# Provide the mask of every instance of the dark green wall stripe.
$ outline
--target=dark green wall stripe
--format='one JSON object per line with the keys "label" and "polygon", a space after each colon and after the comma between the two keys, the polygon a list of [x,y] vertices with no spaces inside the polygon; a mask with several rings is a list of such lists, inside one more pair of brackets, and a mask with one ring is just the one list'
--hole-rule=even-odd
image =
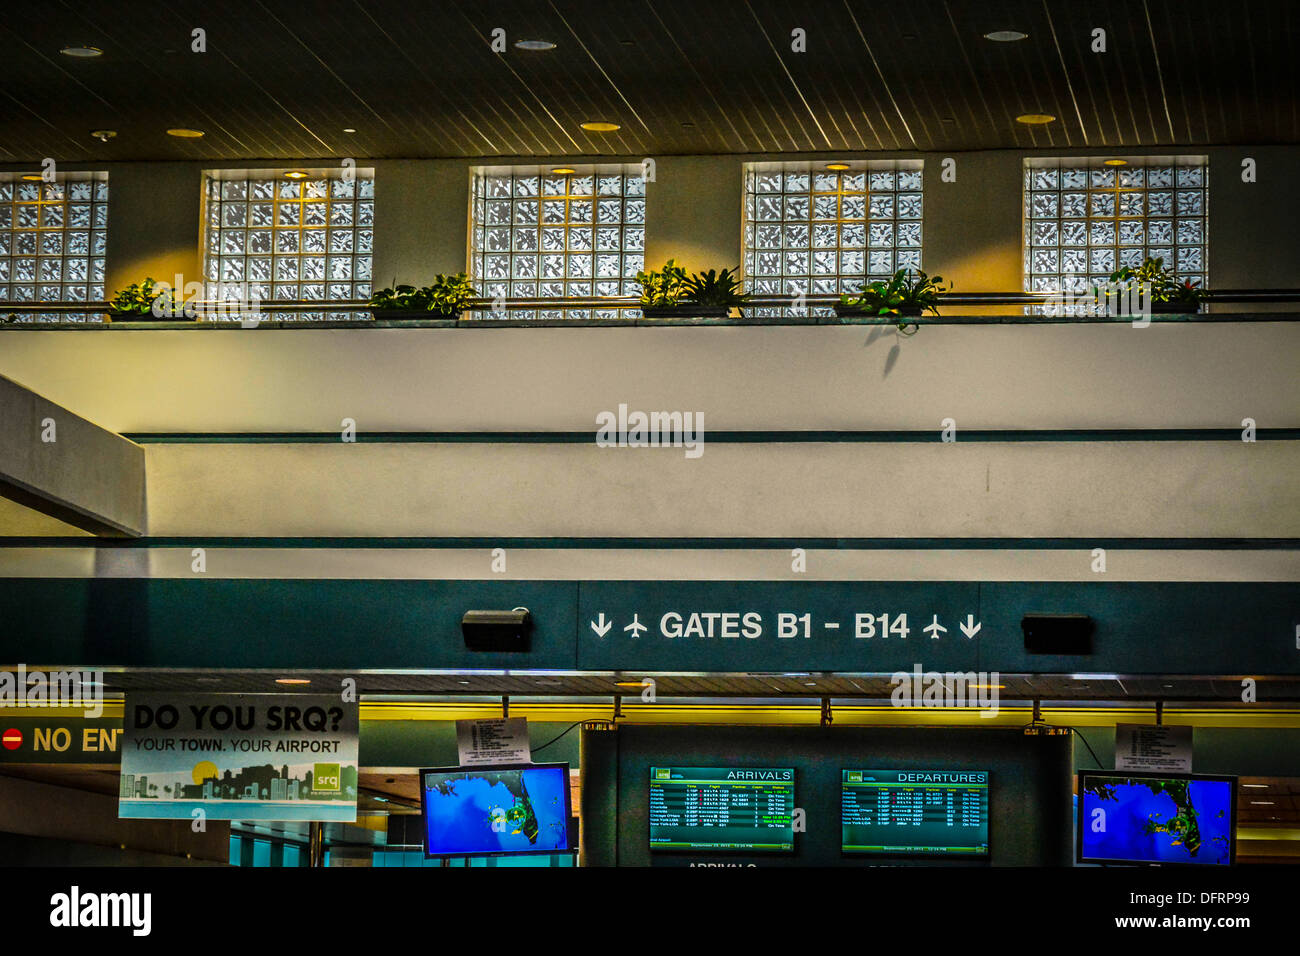
{"label": "dark green wall stripe", "polygon": [[109,540],[86,537],[0,537],[0,548],[78,548],[99,547],[144,548],[206,547],[210,548],[429,549],[517,548],[526,549],[767,549],[858,550],[1068,550],[1102,548],[1113,550],[1300,550],[1300,538],[792,538],[703,537],[699,538],[611,537],[153,537]]}
{"label": "dark green wall stripe", "polygon": [[[957,442],[1058,442],[1241,441],[1241,428],[1216,429],[1139,429],[957,430]],[[940,428],[929,430],[877,430],[871,431],[799,430],[705,431],[705,443],[930,443],[943,441]],[[595,443],[595,428],[589,431],[475,432],[357,432],[356,443]],[[127,433],[124,437],[139,443],[179,444],[268,443],[340,443],[340,432],[171,432]],[[1300,428],[1257,429],[1257,440],[1300,440]]]}

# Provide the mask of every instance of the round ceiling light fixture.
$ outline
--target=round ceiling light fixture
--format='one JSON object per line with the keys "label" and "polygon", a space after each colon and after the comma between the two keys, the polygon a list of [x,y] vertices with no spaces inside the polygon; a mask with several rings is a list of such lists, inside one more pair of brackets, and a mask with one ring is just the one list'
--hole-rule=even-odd
{"label": "round ceiling light fixture", "polygon": [[283,685],[305,685],[311,683],[310,679],[296,678],[279,678],[275,680],[275,683]]}
{"label": "round ceiling light fixture", "polygon": [[1104,165],[1111,166],[1120,166],[1127,165],[1127,160],[1119,158],[1112,158],[1104,161]]}
{"label": "round ceiling light fixture", "polygon": [[996,42],[1013,42],[1026,39],[1029,35],[1020,31],[1010,30],[995,30],[983,35],[985,39]]}
{"label": "round ceiling light fixture", "polygon": [[71,57],[80,58],[93,58],[103,55],[103,50],[89,45],[71,45],[65,47],[60,50],[61,54]]}
{"label": "round ceiling light fixture", "polygon": [[308,177],[308,173],[302,170],[289,170],[283,174],[285,178],[296,180],[304,179]]}
{"label": "round ceiling light fixture", "polygon": [[602,121],[589,121],[581,124],[581,128],[590,132],[614,132],[621,128],[620,124]]}
{"label": "round ceiling light fixture", "polygon": [[167,135],[179,138],[200,138],[205,135],[203,131],[189,128],[171,128],[166,131]]}
{"label": "round ceiling light fixture", "polygon": [[556,48],[556,44],[550,41],[538,39],[522,39],[515,42],[514,45],[517,49],[531,51],[548,51]]}
{"label": "round ceiling light fixture", "polygon": [[571,175],[576,173],[575,169],[567,167],[558,167],[551,169],[551,173],[557,175]]}
{"label": "round ceiling light fixture", "polygon": [[116,130],[102,129],[100,130],[91,130],[90,135],[104,143],[117,136]]}
{"label": "round ceiling light fixture", "polygon": [[825,169],[833,171],[843,171],[848,170],[852,167],[847,163],[841,162],[830,162],[825,164]]}
{"label": "round ceiling light fixture", "polygon": [[1050,123],[1056,120],[1055,115],[1035,113],[1020,114],[1015,118],[1017,122],[1028,125],[1041,125]]}
{"label": "round ceiling light fixture", "polygon": [[352,128],[342,128],[342,132],[352,134],[357,132],[356,128]]}
{"label": "round ceiling light fixture", "polygon": [[44,180],[42,174],[36,173],[29,173],[27,174],[22,174],[20,178],[25,181],[34,182],[39,182]]}

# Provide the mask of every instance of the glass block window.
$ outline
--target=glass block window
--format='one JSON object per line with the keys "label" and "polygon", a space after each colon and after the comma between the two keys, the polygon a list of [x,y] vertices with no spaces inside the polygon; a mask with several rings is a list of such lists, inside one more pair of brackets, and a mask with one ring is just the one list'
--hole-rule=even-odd
{"label": "glass block window", "polygon": [[[1208,163],[1207,157],[1172,157],[1113,166],[1086,160],[1027,160],[1024,173],[1024,287],[1026,291],[1085,293],[1122,266],[1139,267],[1147,257],[1162,258],[1166,267],[1174,269],[1179,277],[1207,284],[1207,209]],[[1063,311],[1059,306],[1031,306],[1035,312]],[[1064,312],[1082,311],[1066,306]]]}
{"label": "glass block window", "polygon": [[[374,169],[356,168],[354,178],[344,178],[342,170],[311,170],[306,178],[292,179],[274,170],[213,171],[206,174],[204,192],[204,274],[207,299],[259,298],[263,302],[295,300],[367,300],[371,294],[374,214]],[[365,316],[349,312],[270,312],[262,317],[279,320],[354,320]]]}
{"label": "glass block window", "polygon": [[[105,300],[105,255],[108,218],[108,174],[104,172],[59,173],[53,182],[25,179],[20,173],[0,173],[0,315],[5,302],[57,303]],[[16,321],[42,322],[101,321],[101,312],[79,313],[13,313]]]}
{"label": "glass block window", "polygon": [[[476,168],[473,181],[470,275],[482,298],[538,298],[640,296],[635,276],[644,266],[646,198],[640,166],[579,167],[574,174],[557,174],[533,167]],[[569,319],[632,317],[639,312],[611,307],[510,310],[509,318]]]}
{"label": "glass block window", "polygon": [[[747,292],[757,296],[839,295],[858,292],[863,283],[892,276],[898,268],[921,268],[923,200],[923,166],[920,160],[857,163],[844,170],[827,170],[824,164],[747,163],[743,262]],[[756,309],[756,314],[775,315],[797,312],[829,315],[830,305],[810,309],[772,308]]]}

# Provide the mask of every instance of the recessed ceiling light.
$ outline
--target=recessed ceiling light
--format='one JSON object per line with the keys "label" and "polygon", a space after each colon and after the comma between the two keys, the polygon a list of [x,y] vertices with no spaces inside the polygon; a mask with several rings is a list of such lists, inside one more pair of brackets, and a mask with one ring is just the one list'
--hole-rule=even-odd
{"label": "recessed ceiling light", "polygon": [[1267,789],[1268,785],[1264,784],[1245,784],[1245,783],[1240,785],[1244,788],[1250,788]]}
{"label": "recessed ceiling light", "polygon": [[279,678],[274,681],[278,684],[287,685],[304,685],[312,683],[309,679],[297,678]]}
{"label": "recessed ceiling light", "polygon": [[1056,119],[1055,115],[1034,113],[1020,114],[1016,117],[1016,121],[1028,125],[1039,125],[1054,122]]}
{"label": "recessed ceiling light", "polygon": [[283,175],[287,178],[298,180],[304,179],[308,177],[308,173],[301,170],[288,170]]}
{"label": "recessed ceiling light", "polygon": [[621,128],[619,124],[601,121],[582,122],[581,128],[591,132],[614,132]]}
{"label": "recessed ceiling light", "polygon": [[79,58],[91,58],[100,56],[104,53],[101,49],[87,45],[79,45],[63,47],[60,51],[63,55]]}
{"label": "recessed ceiling light", "polygon": [[351,134],[358,131],[354,128],[343,128],[343,132]]}
{"label": "recessed ceiling light", "polygon": [[1022,32],[1013,30],[997,30],[984,34],[984,38],[997,42],[1013,42],[1026,39],[1028,35]]}
{"label": "recessed ceiling light", "polygon": [[1263,801],[1253,800],[1250,801],[1251,805],[1269,805],[1267,806],[1275,805],[1275,801]]}
{"label": "recessed ceiling light", "polygon": [[556,44],[549,41],[537,39],[523,39],[515,42],[514,46],[518,49],[532,51],[547,51],[555,48]]}
{"label": "recessed ceiling light", "polygon": [[118,134],[115,130],[100,129],[102,130],[92,130],[90,134],[92,137],[98,139],[102,142],[106,143]]}
{"label": "recessed ceiling light", "polygon": [[837,171],[841,171],[850,169],[850,165],[843,162],[831,162],[824,165],[827,170]]}
{"label": "recessed ceiling light", "polygon": [[647,686],[641,681],[618,681],[614,684],[619,687],[632,688],[641,688]]}
{"label": "recessed ceiling light", "polygon": [[34,182],[38,182],[43,180],[43,176],[38,173],[29,173],[27,174],[22,174],[20,178],[25,181]]}
{"label": "recessed ceiling light", "polygon": [[166,131],[168,135],[180,138],[199,138],[204,135],[204,131],[188,128],[171,128]]}
{"label": "recessed ceiling light", "polygon": [[631,39],[620,39],[619,41],[620,45],[627,46],[635,46],[635,41]]}
{"label": "recessed ceiling light", "polygon": [[575,169],[567,167],[558,167],[551,169],[551,174],[562,175],[571,175],[575,173]]}
{"label": "recessed ceiling light", "polygon": [[1127,165],[1127,160],[1116,158],[1104,160],[1104,164],[1108,166],[1120,166]]}

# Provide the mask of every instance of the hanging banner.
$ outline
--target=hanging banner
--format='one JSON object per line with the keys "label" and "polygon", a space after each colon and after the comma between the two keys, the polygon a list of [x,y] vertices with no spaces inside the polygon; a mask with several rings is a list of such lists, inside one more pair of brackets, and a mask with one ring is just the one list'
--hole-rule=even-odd
{"label": "hanging banner", "polygon": [[223,820],[355,822],[356,817],[359,708],[335,695],[156,694],[129,694],[125,700],[119,799],[119,818],[200,818]]}

